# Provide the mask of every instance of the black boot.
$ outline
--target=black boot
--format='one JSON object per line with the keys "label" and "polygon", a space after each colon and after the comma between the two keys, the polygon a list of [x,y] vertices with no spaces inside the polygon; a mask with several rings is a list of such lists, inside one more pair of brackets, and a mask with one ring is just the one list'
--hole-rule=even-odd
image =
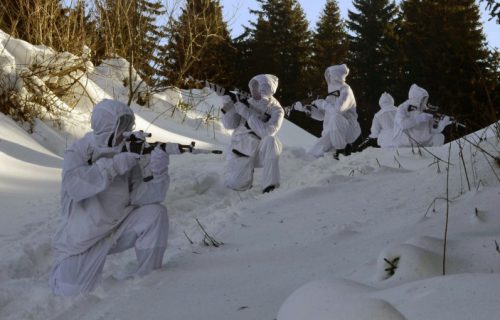
{"label": "black boot", "polygon": [[334,159],[339,160],[339,156],[341,152],[342,153],[344,149],[339,149],[337,150],[336,150],[333,156]]}
{"label": "black boot", "polygon": [[349,156],[351,153],[353,149],[351,144],[347,144],[345,148],[343,149],[337,149],[333,155],[334,159],[339,160],[339,155],[342,154],[345,156]]}
{"label": "black boot", "polygon": [[267,187],[263,190],[262,194],[263,193],[268,193],[274,190],[275,188],[275,186],[273,185],[271,185]]}
{"label": "black boot", "polygon": [[352,152],[353,149],[352,144],[347,144],[345,148],[343,153],[345,156],[349,156]]}

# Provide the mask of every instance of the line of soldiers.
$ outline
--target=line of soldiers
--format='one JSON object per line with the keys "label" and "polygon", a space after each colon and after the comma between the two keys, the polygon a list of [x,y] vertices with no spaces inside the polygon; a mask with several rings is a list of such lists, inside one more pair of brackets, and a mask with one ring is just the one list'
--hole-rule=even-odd
{"label": "line of soldiers", "polygon": [[[311,104],[303,106],[299,102],[293,105],[294,110],[303,112],[309,117],[323,122],[323,130],[318,140],[307,152],[307,159],[319,158],[331,150],[334,158],[338,160],[340,154],[347,156],[354,151],[359,151],[370,145],[384,147],[438,146],[444,144],[444,137],[441,131],[455,120],[447,116],[426,113],[432,106],[428,105],[429,93],[414,83],[409,90],[409,98],[398,107],[394,107],[394,100],[390,94],[384,92],[381,96],[379,102],[381,109],[374,117],[369,138],[358,147],[352,145],[361,136],[361,129],[359,124],[354,93],[346,81],[349,70],[346,64],[329,66],[325,71],[328,93],[325,98],[314,100]],[[225,173],[226,186],[235,190],[246,190],[252,186],[254,168],[263,166],[263,193],[268,192],[279,186],[279,156],[283,148],[276,134],[280,129],[284,116],[284,110],[273,96],[278,86],[278,78],[268,74],[254,76],[249,82],[250,98],[244,101],[239,101],[226,97],[222,110],[223,114],[222,121],[225,128],[234,130],[227,155],[227,165]]]}
{"label": "line of soldiers", "polygon": [[[138,153],[126,148],[128,134],[135,127],[135,115],[127,105],[115,100],[103,100],[94,107],[91,119],[92,131],[73,143],[66,151],[63,162],[61,194],[61,221],[53,240],[54,262],[48,283],[56,295],[70,296],[90,292],[99,284],[107,255],[134,248],[137,256],[137,266],[130,276],[143,275],[161,267],[167,243],[169,224],[167,209],[163,204],[169,185],[169,155],[182,153],[184,149],[176,144],[157,144],[151,151]],[[230,94],[224,95],[224,101],[222,122],[227,129],[233,130],[231,140],[226,154],[225,185],[233,190],[246,190],[252,187],[254,168],[263,167],[262,190],[265,194],[280,186],[279,158],[282,151],[282,144],[276,136],[282,125],[285,113],[279,102],[273,97],[278,87],[278,77],[268,74],[261,74],[252,78],[249,83],[250,95],[248,99],[240,99]],[[335,65],[326,69],[325,78],[328,85],[328,96],[324,99],[319,99],[302,109],[307,115],[323,121],[322,135],[307,153],[312,158],[320,157],[330,150],[338,160],[339,154],[350,155],[352,144],[362,134],[357,118],[355,96],[345,81],[349,71],[346,65]],[[379,103],[383,109],[375,115],[371,138],[377,138],[380,146],[408,146],[415,142],[427,145],[441,145],[445,139],[438,134],[451,121],[445,117],[434,127],[433,116],[423,112],[427,105],[428,93],[414,84],[410,90],[409,99],[396,109],[392,97],[384,92]],[[148,172],[148,178],[144,179],[144,172]]]}

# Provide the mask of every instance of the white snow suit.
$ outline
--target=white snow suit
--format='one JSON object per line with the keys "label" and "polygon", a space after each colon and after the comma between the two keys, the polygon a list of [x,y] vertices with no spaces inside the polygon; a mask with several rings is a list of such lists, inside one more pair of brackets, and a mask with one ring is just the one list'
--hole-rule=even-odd
{"label": "white snow suit", "polygon": [[394,100],[392,96],[388,93],[384,92],[381,96],[379,100],[379,105],[381,109],[374,116],[372,121],[371,132],[369,136],[370,138],[377,139],[377,143],[380,147],[384,148],[395,147],[395,142],[393,141],[394,121],[397,109],[394,105]]}
{"label": "white snow suit", "polygon": [[228,188],[236,190],[245,190],[252,187],[254,168],[263,168],[262,186],[264,191],[267,187],[278,187],[280,182],[279,159],[282,149],[282,144],[276,136],[281,127],[284,117],[284,111],[280,104],[273,96],[278,86],[278,78],[268,74],[263,74],[253,77],[248,84],[253,97],[248,100],[249,107],[240,102],[233,103],[227,99],[223,109],[225,113],[222,118],[222,122],[226,129],[234,129],[227,152],[227,162],[225,170],[225,184]]}
{"label": "white snow suit", "polygon": [[396,147],[401,147],[422,146],[426,147],[433,146],[439,146],[444,144],[444,135],[440,133],[451,123],[449,117],[445,117],[440,120],[436,128],[433,127],[434,120],[432,115],[424,112],[428,99],[429,95],[427,91],[415,84],[410,87],[409,94],[409,99],[398,106],[395,119],[393,136]]}
{"label": "white snow suit", "polygon": [[[128,106],[120,102],[111,100],[103,100],[94,107],[91,119],[92,131],[73,143],[67,150],[64,157],[62,176],[61,201],[62,214],[60,224],[53,241],[54,257],[55,259],[49,283],[55,294],[62,295],[75,295],[93,290],[99,282],[104,263],[107,255],[134,247],[138,261],[136,274],[143,275],[161,266],[164,252],[167,244],[168,222],[167,210],[161,203],[165,198],[169,184],[168,167],[168,153],[164,155],[166,162],[162,174],[153,175],[153,179],[147,182],[143,181],[141,167],[132,157],[137,156],[130,153],[119,153],[123,145],[121,137],[123,132],[131,130],[134,122],[134,114]],[[123,155],[126,162],[125,168],[119,161],[118,157]]]}
{"label": "white snow suit", "polygon": [[315,100],[312,104],[318,109],[312,111],[314,118],[318,118],[323,117],[323,130],[321,136],[313,147],[307,152],[317,158],[323,156],[324,153],[333,149],[338,150],[344,149],[346,145],[354,142],[361,135],[361,129],[357,120],[356,101],[352,89],[346,84],[345,80],[349,72],[349,70],[345,64],[328,67],[325,72],[325,78],[328,85],[328,96],[324,99]]}

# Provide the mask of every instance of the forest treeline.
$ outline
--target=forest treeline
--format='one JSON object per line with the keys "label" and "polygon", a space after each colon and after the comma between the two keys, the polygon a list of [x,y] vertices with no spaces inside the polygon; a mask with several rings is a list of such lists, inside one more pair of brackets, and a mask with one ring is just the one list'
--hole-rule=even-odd
{"label": "forest treeline", "polygon": [[171,86],[186,88],[201,87],[208,81],[230,88],[246,89],[248,80],[255,74],[270,73],[279,76],[280,86],[276,97],[285,106],[297,101],[307,102],[327,93],[323,72],[328,65],[347,63],[350,69],[348,80],[356,96],[360,121],[365,136],[369,129],[373,115],[379,109],[378,100],[382,92],[389,92],[399,104],[406,99],[410,85],[415,82],[430,93],[429,103],[440,106],[442,112],[456,117],[467,123],[469,132],[498,120],[500,101],[500,52],[487,44],[480,18],[480,4],[485,5],[492,19],[500,24],[500,5],[493,0],[457,0],[445,1],[423,0],[353,0],[354,10],[348,12],[348,18],[342,20],[337,0],[327,0],[315,26],[310,27],[303,9],[297,0],[257,0],[259,8],[248,12],[249,22],[241,36],[232,37],[219,0],[0,0],[0,30],[34,44],[43,44],[57,50],[80,54],[85,46],[91,49],[94,65],[107,58],[119,56],[128,60],[147,84],[156,90]]}

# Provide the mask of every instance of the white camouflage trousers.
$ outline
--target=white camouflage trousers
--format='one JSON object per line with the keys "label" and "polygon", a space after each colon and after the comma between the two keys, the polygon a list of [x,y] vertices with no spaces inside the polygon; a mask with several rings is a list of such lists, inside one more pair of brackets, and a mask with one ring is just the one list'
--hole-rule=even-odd
{"label": "white camouflage trousers", "polygon": [[53,267],[50,277],[49,284],[56,295],[72,296],[92,291],[99,283],[107,255],[121,252],[134,247],[138,263],[136,274],[141,276],[161,267],[164,253],[166,248],[169,224],[167,210],[162,204],[149,204],[134,209],[118,228],[115,234],[118,238],[115,242],[109,237],[101,240],[88,250],[80,254],[67,257]]}

